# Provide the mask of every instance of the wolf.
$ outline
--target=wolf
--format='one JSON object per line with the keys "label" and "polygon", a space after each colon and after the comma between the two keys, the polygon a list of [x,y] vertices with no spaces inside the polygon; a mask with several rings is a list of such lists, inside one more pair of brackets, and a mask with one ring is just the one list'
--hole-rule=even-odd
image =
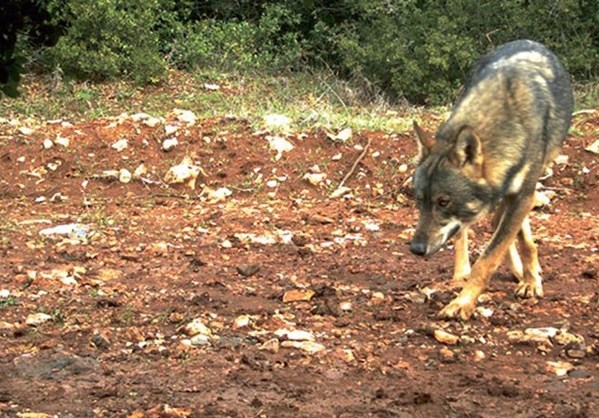
{"label": "wolf", "polygon": [[[542,44],[528,40],[518,40],[500,46],[480,59],[473,69],[450,115],[433,137],[414,122],[418,148],[418,163],[413,176],[413,192],[420,217],[410,244],[410,251],[417,256],[429,256],[435,253],[451,238],[456,235],[454,280],[466,280],[458,296],[440,311],[439,317],[467,320],[473,314],[478,298],[505,257],[509,254],[510,267],[517,280],[516,295],[520,297],[543,297],[541,270],[528,216],[533,206],[536,182],[557,155],[569,129],[573,108],[573,94],[569,75],[556,56]],[[481,255],[471,269],[468,252],[468,230],[474,223],[491,214],[494,234]]]}

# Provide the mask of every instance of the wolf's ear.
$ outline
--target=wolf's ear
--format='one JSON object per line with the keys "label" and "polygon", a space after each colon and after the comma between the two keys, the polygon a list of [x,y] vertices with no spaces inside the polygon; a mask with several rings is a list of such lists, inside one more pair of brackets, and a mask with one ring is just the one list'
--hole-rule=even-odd
{"label": "wolf's ear", "polygon": [[458,167],[460,168],[469,166],[469,167],[477,169],[482,169],[483,158],[481,142],[479,138],[471,127],[467,126],[463,126],[456,137],[453,151],[450,156],[450,161]]}
{"label": "wolf's ear", "polygon": [[430,133],[426,132],[420,127],[416,121],[414,121],[413,126],[416,133],[416,136],[418,148],[418,160],[421,161],[429,155],[430,150],[435,144],[435,139]]}

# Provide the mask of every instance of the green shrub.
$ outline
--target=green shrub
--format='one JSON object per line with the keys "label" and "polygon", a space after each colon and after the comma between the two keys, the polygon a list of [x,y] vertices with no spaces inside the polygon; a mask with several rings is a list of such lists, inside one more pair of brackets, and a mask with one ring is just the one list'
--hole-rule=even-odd
{"label": "green shrub", "polygon": [[162,4],[160,0],[148,0],[141,2],[134,0],[98,0],[91,2],[84,0],[69,0],[65,2],[60,0],[50,0],[50,9],[57,20],[65,21],[67,32],[58,42],[56,46],[46,51],[44,59],[47,66],[53,68],[60,66],[64,72],[81,78],[100,79],[124,77],[133,79],[139,82],[157,82],[165,75],[167,66],[160,52],[159,36],[155,29],[159,22],[158,18]]}

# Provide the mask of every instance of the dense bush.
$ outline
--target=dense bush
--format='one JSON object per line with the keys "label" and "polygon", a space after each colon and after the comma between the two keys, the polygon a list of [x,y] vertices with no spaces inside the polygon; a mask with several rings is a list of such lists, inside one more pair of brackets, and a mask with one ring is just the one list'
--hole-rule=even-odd
{"label": "dense bush", "polygon": [[302,0],[99,0],[92,2],[84,0],[45,0],[54,20],[67,26],[67,32],[57,45],[43,53],[42,62],[49,71],[59,65],[66,75],[89,78],[129,77],[144,82],[160,80],[169,66],[192,70],[206,67],[228,71],[297,69],[303,66],[326,66],[346,77],[357,77],[377,86],[391,96],[402,97],[417,103],[437,103],[450,101],[473,62],[492,47],[507,41],[522,38],[534,39],[544,43],[558,54],[578,81],[599,80],[599,3],[595,0],[482,0]]}

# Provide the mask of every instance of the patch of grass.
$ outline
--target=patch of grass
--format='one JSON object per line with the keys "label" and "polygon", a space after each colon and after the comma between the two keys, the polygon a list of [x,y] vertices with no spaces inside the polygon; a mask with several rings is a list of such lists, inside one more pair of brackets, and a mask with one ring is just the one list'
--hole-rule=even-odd
{"label": "patch of grass", "polygon": [[6,298],[0,299],[0,309],[4,309],[8,308],[12,306],[16,306],[18,303],[17,299],[14,297],[10,297]]}
{"label": "patch of grass", "polygon": [[575,106],[576,110],[585,109],[590,109],[594,108],[599,107],[599,83],[595,82],[596,83],[579,84],[575,85],[574,89],[575,93]]}
{"label": "patch of grass", "polygon": [[[70,119],[83,120],[107,116],[115,116],[123,112],[133,113],[143,111],[156,116],[164,116],[175,108],[185,108],[193,111],[201,118],[229,116],[248,121],[257,129],[262,129],[264,115],[273,113],[284,114],[291,119],[291,130],[296,131],[323,128],[334,132],[346,127],[356,130],[368,129],[403,132],[410,129],[413,116],[419,113],[415,108],[404,106],[392,106],[375,90],[358,82],[342,81],[329,72],[311,72],[276,75],[256,73],[221,73],[209,69],[194,74],[173,71],[165,82],[157,86],[138,87],[135,83],[125,81],[97,83],[64,81],[59,87],[54,86],[49,77],[26,75],[21,87],[22,95],[16,99],[0,101],[0,113],[9,118]],[[219,90],[206,89],[205,84],[214,84],[221,86]]]}

